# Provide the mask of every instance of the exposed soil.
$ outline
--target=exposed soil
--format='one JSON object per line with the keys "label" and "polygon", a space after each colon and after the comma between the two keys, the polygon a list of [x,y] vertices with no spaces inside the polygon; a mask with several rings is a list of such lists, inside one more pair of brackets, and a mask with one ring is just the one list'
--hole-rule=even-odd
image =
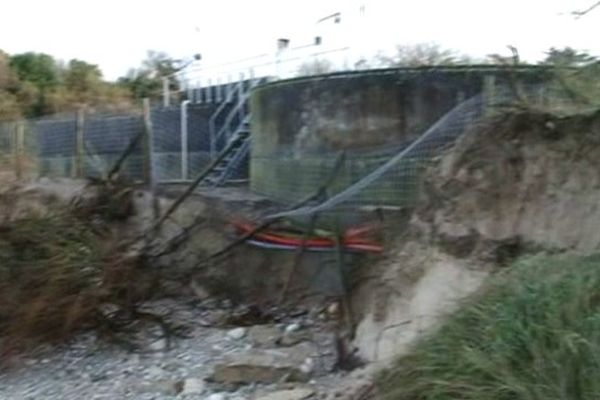
{"label": "exposed soil", "polygon": [[537,251],[591,253],[600,250],[600,234],[597,229],[600,219],[600,112],[561,117],[531,110],[514,110],[496,117],[481,129],[465,135],[453,149],[439,158],[427,175],[419,206],[413,213],[409,223],[397,229],[404,233],[395,243],[384,261],[368,268],[379,273],[378,279],[369,279],[355,294],[354,303],[363,316],[358,328],[355,342],[365,358],[385,364],[395,356],[407,352],[412,343],[434,327],[439,319],[457,307],[460,299],[478,289],[486,276],[524,253]]}

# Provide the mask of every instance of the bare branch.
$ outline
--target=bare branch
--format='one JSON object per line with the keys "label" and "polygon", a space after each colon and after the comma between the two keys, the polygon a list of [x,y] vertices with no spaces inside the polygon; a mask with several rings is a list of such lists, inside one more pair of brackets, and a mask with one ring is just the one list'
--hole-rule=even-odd
{"label": "bare branch", "polygon": [[573,11],[571,14],[575,16],[576,19],[578,19],[594,10],[596,8],[600,6],[600,1],[597,1],[597,2],[591,5],[591,6],[584,10]]}

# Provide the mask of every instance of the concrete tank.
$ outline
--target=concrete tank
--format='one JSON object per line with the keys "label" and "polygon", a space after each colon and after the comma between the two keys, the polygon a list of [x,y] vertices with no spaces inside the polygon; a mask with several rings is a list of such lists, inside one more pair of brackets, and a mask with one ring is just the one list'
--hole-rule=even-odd
{"label": "concrete tank", "polygon": [[473,66],[406,68],[360,71],[299,78],[265,84],[254,90],[251,97],[252,125],[252,150],[250,170],[251,187],[255,191],[286,202],[291,202],[314,192],[332,168],[337,153],[344,149],[350,154],[336,183],[339,188],[356,181],[382,163],[386,157],[386,148],[390,153],[415,139],[442,116],[460,102],[485,91],[491,96],[497,87],[514,81],[516,75],[520,82],[537,83],[547,80],[549,73],[548,68],[522,67],[511,69],[488,65]]}

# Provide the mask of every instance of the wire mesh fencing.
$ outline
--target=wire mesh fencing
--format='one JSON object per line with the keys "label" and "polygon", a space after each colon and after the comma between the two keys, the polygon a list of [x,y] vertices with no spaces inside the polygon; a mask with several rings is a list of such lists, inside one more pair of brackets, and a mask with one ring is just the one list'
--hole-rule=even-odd
{"label": "wire mesh fencing", "polygon": [[217,105],[184,103],[179,106],[149,108],[145,119],[143,112],[135,113],[108,115],[77,112],[28,120],[0,122],[0,170],[7,170],[14,175],[18,166],[18,154],[25,155],[34,176],[80,178],[105,176],[134,140],[136,144],[129,153],[120,171],[121,176],[133,181],[148,181],[152,179],[157,183],[183,183],[191,181],[212,159],[209,120]]}
{"label": "wire mesh fencing", "polygon": [[74,115],[72,118],[64,117],[60,119],[50,118],[43,118],[27,121],[25,135],[31,139],[35,146],[32,150],[33,155],[37,161],[37,172],[39,176],[56,177],[76,177],[75,165],[77,120]]}
{"label": "wire mesh fencing", "polygon": [[14,163],[15,161],[15,123],[0,123],[0,173],[5,173],[13,171],[15,167]]}
{"label": "wire mesh fencing", "polygon": [[[76,178],[105,176],[111,167],[131,142],[144,128],[141,116],[137,115],[84,115],[80,113],[75,113],[71,117],[53,118],[43,118],[27,121],[25,135],[28,140],[27,151],[37,162],[37,175],[49,177],[69,177]],[[138,144],[133,149],[126,161],[121,172],[124,177],[134,180],[144,179],[142,145]]]}
{"label": "wire mesh fencing", "polygon": [[157,183],[183,183],[191,181],[212,159],[211,148],[211,142],[209,132],[209,120],[216,107],[215,105],[204,105],[184,103],[178,106],[157,108],[152,111],[152,140],[153,144],[152,163],[152,169],[153,177]]}
{"label": "wire mesh fencing", "polygon": [[[286,182],[276,181],[272,182],[279,189],[285,187],[279,193],[287,195],[279,200],[284,204],[290,204],[307,193],[314,192],[325,182],[327,174],[333,174],[333,178],[327,188],[325,196],[304,207],[268,216],[272,218],[278,217],[301,218],[318,215],[326,219],[334,214],[338,223],[355,223],[366,214],[371,214],[375,210],[387,209],[398,210],[417,205],[423,174],[428,166],[460,137],[468,131],[474,129],[503,107],[525,99],[530,107],[553,107],[568,102],[565,97],[555,91],[550,102],[538,86],[519,88],[519,93],[512,88],[499,87],[493,97],[478,95],[461,102],[443,116],[414,141],[402,144],[392,150],[384,149],[367,153],[348,153],[336,172],[334,153],[306,155],[295,158],[291,149],[286,159],[276,154],[277,161],[281,163],[274,167],[273,160],[264,159],[270,169],[282,171],[279,176],[289,176],[284,170],[295,171],[293,184],[286,186]],[[253,161],[260,167],[261,159]]]}
{"label": "wire mesh fencing", "polygon": [[[111,116],[93,116],[86,118],[83,124],[83,155],[82,175],[88,177],[100,177],[106,174],[132,142],[139,136],[143,134],[145,129],[142,115],[113,115]],[[121,171],[121,176],[132,181],[140,181],[145,179],[147,173],[144,158],[144,144],[143,140],[138,140],[125,161]]]}
{"label": "wire mesh fencing", "polygon": [[185,151],[185,145],[182,144],[181,125],[181,112],[180,107],[173,106],[155,110],[152,115],[153,141],[152,174],[157,183],[184,181],[187,177],[186,157],[184,157],[182,152]]}

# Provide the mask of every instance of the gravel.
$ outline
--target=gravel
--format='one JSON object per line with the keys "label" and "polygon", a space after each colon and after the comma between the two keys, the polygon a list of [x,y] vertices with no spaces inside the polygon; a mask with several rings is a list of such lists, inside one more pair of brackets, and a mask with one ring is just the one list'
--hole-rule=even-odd
{"label": "gravel", "polygon": [[[258,389],[262,393],[278,390],[277,385],[272,387],[244,386],[237,388],[224,388],[203,380],[212,372],[213,366],[226,355],[252,348],[251,340],[245,335],[233,334],[231,329],[220,329],[203,326],[211,313],[201,308],[166,302],[152,305],[154,310],[168,311],[172,319],[189,327],[189,337],[173,340],[170,347],[165,341],[157,344],[155,339],[143,352],[129,352],[119,346],[103,344],[92,334],[82,334],[68,345],[41,349],[15,360],[13,367],[6,372],[0,373],[0,400],[79,400],[83,399],[106,400],[126,399],[155,400],[223,398],[241,400],[251,398]],[[313,337],[318,338],[319,346],[315,346],[315,362],[310,361],[315,376],[311,382],[314,388],[327,387],[338,379],[336,375],[326,373],[333,361],[331,336],[321,329]]]}

